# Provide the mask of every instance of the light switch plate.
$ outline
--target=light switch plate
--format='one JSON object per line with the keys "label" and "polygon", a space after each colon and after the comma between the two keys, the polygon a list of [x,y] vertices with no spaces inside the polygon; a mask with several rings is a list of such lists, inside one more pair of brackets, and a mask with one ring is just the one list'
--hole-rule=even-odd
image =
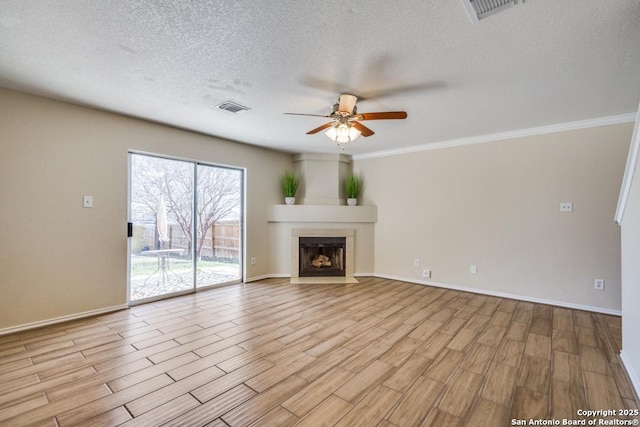
{"label": "light switch plate", "polygon": [[91,196],[84,196],[83,199],[83,207],[86,208],[92,208],[93,206],[93,197]]}

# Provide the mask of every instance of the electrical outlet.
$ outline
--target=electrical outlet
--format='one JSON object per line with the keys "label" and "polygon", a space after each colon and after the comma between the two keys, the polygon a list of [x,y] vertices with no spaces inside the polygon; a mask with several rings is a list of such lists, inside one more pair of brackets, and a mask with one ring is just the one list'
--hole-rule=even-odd
{"label": "electrical outlet", "polygon": [[429,269],[424,269],[423,272],[423,277],[426,278],[431,278],[431,270]]}
{"label": "electrical outlet", "polygon": [[563,202],[561,203],[560,204],[560,212],[571,212],[573,211],[573,207],[572,202]]}
{"label": "electrical outlet", "polygon": [[419,267],[420,265],[420,260],[417,258],[415,258],[414,261],[414,267]]}
{"label": "electrical outlet", "polygon": [[256,263],[256,259],[255,257],[251,257],[250,261],[251,265],[255,265]]}
{"label": "electrical outlet", "polygon": [[599,290],[604,290],[605,282],[603,279],[594,279],[594,289]]}

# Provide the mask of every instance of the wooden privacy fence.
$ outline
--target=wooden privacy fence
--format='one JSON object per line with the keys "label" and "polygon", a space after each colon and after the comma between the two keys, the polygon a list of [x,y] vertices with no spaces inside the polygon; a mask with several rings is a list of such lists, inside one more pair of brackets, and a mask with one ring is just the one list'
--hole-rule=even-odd
{"label": "wooden privacy fence", "polygon": [[[220,221],[208,229],[205,238],[200,255],[204,259],[238,261],[240,254],[240,239],[241,235],[240,224],[238,220],[232,220],[228,221]],[[159,244],[157,230],[155,224],[135,224],[133,232],[132,249],[133,252],[139,252],[145,250],[157,249]],[[171,224],[169,227],[169,241],[164,243],[163,249],[184,249],[184,254],[190,254],[189,241],[187,237],[178,224]],[[192,246],[197,247],[197,240]]]}

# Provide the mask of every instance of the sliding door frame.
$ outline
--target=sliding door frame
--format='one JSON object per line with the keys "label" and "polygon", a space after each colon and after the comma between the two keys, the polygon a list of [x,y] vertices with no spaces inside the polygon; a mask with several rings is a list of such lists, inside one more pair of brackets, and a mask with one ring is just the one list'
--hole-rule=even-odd
{"label": "sliding door frame", "polygon": [[196,246],[194,240],[192,254],[192,269],[193,273],[192,282],[192,289],[155,296],[132,301],[131,296],[131,236],[127,236],[127,276],[126,280],[127,306],[134,306],[164,299],[171,298],[231,285],[243,282],[246,274],[245,260],[246,256],[246,235],[245,231],[246,217],[246,168],[210,162],[136,150],[128,150],[127,157],[128,168],[127,187],[127,221],[131,224],[132,216],[132,155],[139,155],[167,160],[186,162],[193,164],[193,177],[194,181],[192,219],[192,234],[195,240],[197,236],[198,194],[197,190],[198,174],[198,165],[231,170],[240,172],[239,195],[240,199],[239,204],[239,234],[238,279],[225,282],[202,286],[197,286],[197,265]]}

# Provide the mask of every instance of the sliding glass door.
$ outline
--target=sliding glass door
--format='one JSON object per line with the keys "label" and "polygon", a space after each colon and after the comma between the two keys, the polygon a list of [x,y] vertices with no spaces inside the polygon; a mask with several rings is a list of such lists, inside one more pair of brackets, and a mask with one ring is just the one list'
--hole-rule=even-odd
{"label": "sliding glass door", "polygon": [[196,286],[200,288],[221,283],[241,280],[241,273],[242,223],[241,218],[243,173],[241,170],[198,164],[196,168],[197,183],[196,202],[196,240],[195,244]]}
{"label": "sliding glass door", "polygon": [[242,267],[242,204],[243,170],[235,169],[139,154],[130,153],[130,194],[129,211],[132,225],[129,254],[129,279],[130,301],[134,303],[189,292],[209,286],[241,281]]}

